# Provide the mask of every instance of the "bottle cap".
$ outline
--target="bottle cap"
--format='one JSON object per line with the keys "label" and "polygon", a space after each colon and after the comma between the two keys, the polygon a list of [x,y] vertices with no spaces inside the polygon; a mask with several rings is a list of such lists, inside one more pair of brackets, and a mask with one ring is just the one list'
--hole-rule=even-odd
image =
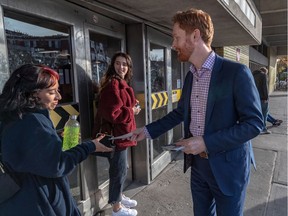
{"label": "bottle cap", "polygon": [[77,120],[77,115],[71,115],[70,118],[74,120]]}

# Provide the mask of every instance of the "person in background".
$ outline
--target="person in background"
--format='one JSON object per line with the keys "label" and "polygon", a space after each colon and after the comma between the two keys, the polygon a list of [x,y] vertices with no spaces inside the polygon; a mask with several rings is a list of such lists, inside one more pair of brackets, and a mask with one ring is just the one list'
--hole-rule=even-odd
{"label": "person in background", "polygon": [[266,126],[267,117],[269,110],[269,101],[268,84],[268,80],[267,76],[268,70],[264,67],[263,67],[258,70],[254,70],[253,73],[253,75],[257,89],[259,93],[261,103],[261,107],[262,111],[263,119],[264,126],[260,134],[271,134],[271,131],[268,130]]}
{"label": "person in background", "polygon": [[274,126],[280,126],[281,125],[283,121],[279,119],[275,119],[269,112],[267,116],[267,121],[273,125]]}
{"label": "person in background", "polygon": [[176,146],[182,146],[184,154],[184,173],[191,166],[191,189],[193,202],[194,216],[242,216],[243,214],[246,191],[250,175],[250,166],[251,162],[255,165],[254,157],[251,140],[259,134],[263,127],[263,123],[259,97],[251,72],[245,65],[225,59],[217,55],[211,48],[214,31],[211,17],[204,11],[193,8],[189,10],[177,12],[173,19],[173,39],[172,48],[176,51],[181,62],[191,62],[191,67],[185,78],[181,96],[175,109],[162,118],[132,132],[130,139],[139,141],[145,138],[155,138],[184,121],[184,139],[176,142]]}
{"label": "person in background", "polygon": [[[132,62],[131,58],[128,54],[121,52],[117,52],[112,58],[111,63],[108,68],[101,81],[98,96],[98,108],[95,120],[93,135],[94,137],[98,132],[112,134],[115,136],[119,136],[130,132],[136,129],[136,125],[134,115],[137,115],[141,110],[135,97],[132,87],[130,86],[133,73],[132,68]],[[129,208],[137,206],[137,201],[131,199],[123,194],[123,188],[127,173],[127,148],[136,145],[136,141],[124,140],[118,139],[120,140],[115,140],[116,148],[113,158],[108,160],[110,164],[109,173],[109,198],[108,203],[112,205],[112,216],[132,216],[137,215],[137,210]]]}
{"label": "person in background", "polygon": [[[279,119],[275,119],[270,113],[269,115],[269,111],[268,109],[267,118],[266,120],[272,124],[274,126],[279,126],[281,125],[283,121]],[[268,81],[268,69],[265,67],[261,67],[260,70],[266,74],[267,78]],[[268,83],[267,85],[267,90],[268,88]],[[269,131],[268,132],[269,134]]]}
{"label": "person in background", "polygon": [[70,187],[67,177],[81,161],[85,160],[89,154],[96,151],[105,152],[113,151],[98,142],[104,137],[102,136],[96,139],[84,142],[66,151],[62,151],[62,142],[56,132],[49,115],[49,111],[54,109],[61,98],[58,88],[58,82],[59,76],[57,72],[45,66],[38,65],[26,64],[15,70],[5,84],[0,99],[0,119],[2,127],[1,138],[1,152],[2,162],[15,177],[21,188],[19,192],[10,199],[0,204],[0,215],[11,216],[17,215],[26,216],[36,215],[39,216],[81,216],[80,212],[70,192]]}

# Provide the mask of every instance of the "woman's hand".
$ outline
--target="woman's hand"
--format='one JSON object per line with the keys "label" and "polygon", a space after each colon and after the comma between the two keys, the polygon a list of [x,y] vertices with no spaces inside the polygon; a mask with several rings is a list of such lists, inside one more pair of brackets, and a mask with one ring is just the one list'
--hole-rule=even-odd
{"label": "woman's hand", "polygon": [[135,106],[132,108],[133,110],[134,115],[138,115],[139,114],[141,110],[140,106],[135,107],[137,106]]}
{"label": "woman's hand", "polygon": [[132,108],[133,110],[134,115],[138,115],[140,113],[141,109],[140,105],[138,100],[136,98],[136,103],[134,107]]}
{"label": "woman's hand", "polygon": [[99,136],[93,140],[92,141],[94,142],[96,149],[95,153],[96,152],[110,152],[114,150],[111,148],[109,148],[104,145],[100,142],[103,137],[104,139],[105,134],[103,134]]}

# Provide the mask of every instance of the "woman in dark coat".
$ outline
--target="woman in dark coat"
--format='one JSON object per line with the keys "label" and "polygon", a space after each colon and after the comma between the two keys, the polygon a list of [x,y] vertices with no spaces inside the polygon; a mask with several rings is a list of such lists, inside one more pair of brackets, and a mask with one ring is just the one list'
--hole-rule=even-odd
{"label": "woman in dark coat", "polygon": [[7,200],[0,204],[0,216],[13,216],[17,215],[26,216],[79,216],[81,215],[73,198],[70,192],[70,188],[67,176],[79,163],[87,158],[89,154],[98,151],[111,151],[112,149],[106,147],[99,142],[103,136],[96,139],[84,142],[66,151],[62,151],[62,141],[58,136],[49,116],[49,110],[53,110],[57,106],[58,102],[61,98],[58,88],[58,82],[59,76],[57,72],[45,66],[27,64],[22,66],[14,71],[6,83],[0,98],[0,121],[2,122],[1,145],[2,162],[15,177],[21,188],[12,198]]}
{"label": "woman in dark coat", "polygon": [[[112,58],[111,63],[100,84],[100,89],[98,95],[98,108],[95,120],[94,130],[93,134],[95,135],[99,132],[113,134],[113,136],[118,136],[126,134],[137,128],[136,125],[134,115],[137,115],[140,111],[140,107],[137,106],[138,102],[135,97],[134,92],[130,84],[132,76],[132,61],[130,56],[126,53],[118,52]],[[109,159],[110,164],[109,173],[109,203],[112,204],[113,208],[112,216],[124,215],[131,216],[137,215],[137,211],[129,208],[137,206],[137,202],[127,197],[122,194],[123,188],[127,173],[127,147],[133,146],[137,145],[135,141],[126,140],[118,139],[120,140],[115,140],[116,150],[112,159]]]}

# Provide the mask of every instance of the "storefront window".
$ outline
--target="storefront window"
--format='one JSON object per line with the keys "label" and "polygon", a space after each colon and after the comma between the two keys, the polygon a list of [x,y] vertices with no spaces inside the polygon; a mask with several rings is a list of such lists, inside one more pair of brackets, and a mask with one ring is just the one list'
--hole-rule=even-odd
{"label": "storefront window", "polygon": [[19,14],[6,10],[4,18],[4,25],[8,50],[9,68],[11,72],[20,66],[29,63],[46,65],[52,68],[58,72],[60,76],[59,87],[62,97],[61,103],[73,102],[73,75],[71,65],[71,46],[70,42],[69,27],[42,19],[38,18]]}
{"label": "storefront window", "polygon": [[166,79],[164,55],[164,51],[165,51],[164,47],[154,44],[151,43],[150,46],[150,51],[151,77],[151,84],[152,92],[157,92],[166,90]]}

